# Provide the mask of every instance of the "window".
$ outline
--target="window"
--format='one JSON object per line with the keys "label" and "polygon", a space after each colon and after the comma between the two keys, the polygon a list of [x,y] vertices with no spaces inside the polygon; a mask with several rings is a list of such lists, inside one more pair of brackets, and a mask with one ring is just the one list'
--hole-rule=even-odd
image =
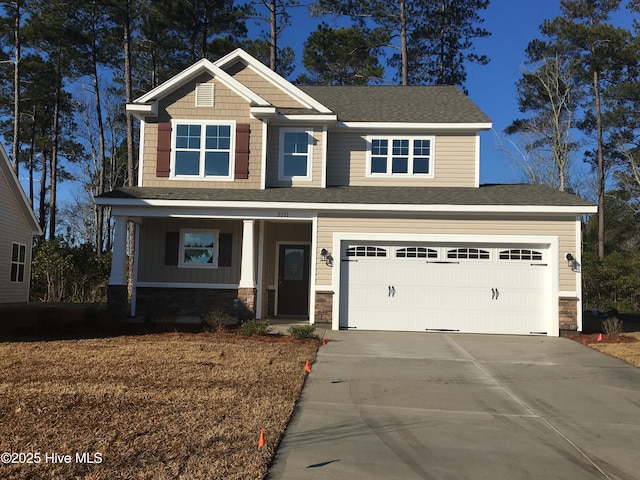
{"label": "window", "polygon": [[296,178],[311,179],[311,172],[312,150],[314,138],[312,130],[292,129],[282,129],[280,133],[280,159],[278,176],[280,180]]}
{"label": "window", "polygon": [[473,259],[488,260],[490,259],[490,255],[489,251],[476,248],[459,248],[455,249],[447,250],[447,259]]}
{"label": "window", "polygon": [[508,250],[503,250],[499,252],[499,260],[518,260],[535,261],[539,261],[543,260],[542,253],[538,251],[526,249],[512,249]]}
{"label": "window", "polygon": [[179,266],[185,268],[218,268],[219,236],[218,230],[181,230],[180,235]]}
{"label": "window", "polygon": [[349,257],[386,257],[387,255],[386,249],[378,247],[372,246],[352,246],[347,249],[346,256]]}
{"label": "window", "polygon": [[174,141],[174,177],[182,177],[216,179],[232,179],[233,152],[232,146],[234,142],[233,134],[234,130],[234,125],[230,123],[218,123],[194,121],[173,123]]}
{"label": "window", "polygon": [[25,281],[26,255],[26,245],[17,243],[12,243],[12,255],[11,259],[10,280],[11,282],[22,283]]}
{"label": "window", "polygon": [[368,168],[367,176],[378,176],[401,175],[408,176],[433,176],[432,160],[433,156],[433,137],[369,137]]}
{"label": "window", "polygon": [[404,247],[396,250],[396,258],[438,258],[438,254],[437,250],[429,248],[423,247]]}

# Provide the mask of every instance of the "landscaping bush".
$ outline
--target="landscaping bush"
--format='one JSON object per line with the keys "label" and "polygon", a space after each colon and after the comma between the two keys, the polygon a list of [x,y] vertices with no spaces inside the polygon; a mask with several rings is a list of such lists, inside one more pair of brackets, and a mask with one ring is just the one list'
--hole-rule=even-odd
{"label": "landscaping bush", "polygon": [[252,319],[241,324],[239,328],[239,333],[244,336],[267,335],[271,333],[274,329],[268,321],[264,320],[258,321]]}
{"label": "landscaping bush", "polygon": [[293,325],[288,329],[288,333],[297,339],[317,339],[318,335],[315,332],[315,325]]}
{"label": "landscaping bush", "polygon": [[207,313],[202,316],[202,320],[205,330],[210,331],[216,332],[224,330],[228,326],[234,323],[235,319],[227,312],[221,309],[217,309]]}
{"label": "landscaping bush", "polygon": [[607,335],[613,338],[618,337],[623,331],[623,322],[614,316],[608,318],[602,322],[603,331]]}

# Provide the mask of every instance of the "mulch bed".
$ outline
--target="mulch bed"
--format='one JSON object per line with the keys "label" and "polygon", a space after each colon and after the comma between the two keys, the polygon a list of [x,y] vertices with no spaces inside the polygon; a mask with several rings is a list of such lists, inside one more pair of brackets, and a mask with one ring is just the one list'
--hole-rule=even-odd
{"label": "mulch bed", "polygon": [[598,343],[608,343],[612,344],[629,343],[634,343],[640,341],[638,338],[636,338],[622,334],[618,336],[611,336],[603,334],[601,341],[598,341],[599,333],[590,333],[588,334],[576,332],[573,332],[562,335],[579,343],[588,345]]}

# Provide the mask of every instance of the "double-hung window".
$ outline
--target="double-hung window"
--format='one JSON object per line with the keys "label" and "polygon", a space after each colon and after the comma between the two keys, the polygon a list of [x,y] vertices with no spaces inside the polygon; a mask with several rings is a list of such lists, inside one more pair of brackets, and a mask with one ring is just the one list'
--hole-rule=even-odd
{"label": "double-hung window", "polygon": [[433,177],[433,151],[434,137],[411,137],[401,136],[387,137],[377,136],[368,138],[368,149],[367,176],[422,176]]}
{"label": "double-hung window", "polygon": [[183,229],[180,233],[180,240],[179,257],[178,266],[184,268],[218,268],[219,239],[219,230],[209,230],[193,229],[189,230]]}
{"label": "double-hung window", "polygon": [[18,243],[12,243],[12,252],[10,272],[10,282],[23,283],[25,280],[26,256],[26,245]]}
{"label": "double-hung window", "polygon": [[201,179],[215,179],[219,180],[232,179],[234,156],[234,124],[227,122],[181,121],[174,121],[173,126],[173,156],[175,177]]}
{"label": "double-hung window", "polygon": [[284,180],[297,178],[311,180],[311,170],[313,143],[314,139],[312,130],[300,129],[282,129],[280,132],[280,151],[278,175],[279,180]]}

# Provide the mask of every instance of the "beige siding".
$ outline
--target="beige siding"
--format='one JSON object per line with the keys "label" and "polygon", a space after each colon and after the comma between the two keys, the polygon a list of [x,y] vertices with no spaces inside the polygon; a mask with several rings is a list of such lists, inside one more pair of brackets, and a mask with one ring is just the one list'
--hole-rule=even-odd
{"label": "beige siding", "polygon": [[[0,170],[0,299],[0,303],[28,302],[30,275],[32,237],[29,225],[24,217],[17,201],[9,187],[8,180]],[[10,272],[13,242],[26,245],[25,282],[19,283],[10,281]],[[0,161],[4,161],[1,157]]]}
{"label": "beige siding", "polygon": [[[162,187],[238,188],[251,189],[260,188],[261,176],[262,140],[262,129],[264,125],[261,121],[250,117],[250,107],[249,103],[214,78],[204,75],[174,92],[162,100],[159,106],[159,115],[157,119],[148,118],[144,130],[143,186]],[[249,123],[251,129],[250,144],[249,179],[238,179],[234,181],[207,181],[173,180],[169,178],[156,178],[157,126],[157,122],[165,122],[174,119],[199,120],[231,120],[240,123]],[[207,82],[215,84],[215,99],[213,108],[203,107],[195,107],[195,85],[202,82]]]}
{"label": "beige siding", "polygon": [[[419,186],[450,187],[475,187],[476,157],[476,136],[472,134],[458,134],[451,132],[434,133],[430,132],[403,132],[403,135],[435,135],[435,141],[433,167],[434,171],[434,178],[407,177],[403,178],[393,177],[366,177],[366,158],[367,154],[366,141],[367,133],[331,131],[328,138],[327,181],[328,186],[349,185]],[[380,135],[389,135],[387,132]]]}
{"label": "beige siding", "polygon": [[[363,215],[355,217],[336,215],[331,217],[325,216],[319,217],[318,222],[317,251],[315,257],[317,262],[316,285],[332,285],[332,270],[319,260],[319,250],[333,245],[333,234],[337,232],[362,233],[417,234],[468,235],[510,235],[533,236],[559,236],[559,261],[560,282],[559,289],[563,291],[575,291],[577,275],[568,267],[564,256],[569,252],[576,253],[575,230],[575,216],[554,220],[516,217],[499,219],[488,216],[462,216],[454,218],[442,218],[435,217],[422,219],[407,217],[375,218]],[[340,252],[332,252],[338,262]]]}
{"label": "beige siding", "polygon": [[268,130],[267,176],[267,187],[281,187],[285,186],[300,187],[321,187],[322,183],[322,160],[323,138],[325,134],[321,127],[311,127],[297,126],[294,128],[301,128],[313,130],[314,143],[312,153],[311,180],[306,180],[298,179],[282,181],[278,179],[278,172],[280,153],[280,128],[292,128],[290,127],[282,127],[269,125]]}
{"label": "beige siding", "polygon": [[[170,219],[146,219],[142,222],[139,248],[141,253],[138,266],[138,282],[202,283],[225,284],[235,284],[239,283],[242,236],[242,222],[229,220],[177,219]],[[213,269],[180,268],[176,265],[165,265],[165,240],[167,232],[179,232],[181,228],[208,229],[219,229],[221,233],[231,233],[233,241],[232,258],[231,267],[221,267]]]}
{"label": "beige siding", "polygon": [[260,75],[250,68],[238,62],[229,73],[237,80],[274,106],[284,108],[307,108],[293,98],[287,93]]}

